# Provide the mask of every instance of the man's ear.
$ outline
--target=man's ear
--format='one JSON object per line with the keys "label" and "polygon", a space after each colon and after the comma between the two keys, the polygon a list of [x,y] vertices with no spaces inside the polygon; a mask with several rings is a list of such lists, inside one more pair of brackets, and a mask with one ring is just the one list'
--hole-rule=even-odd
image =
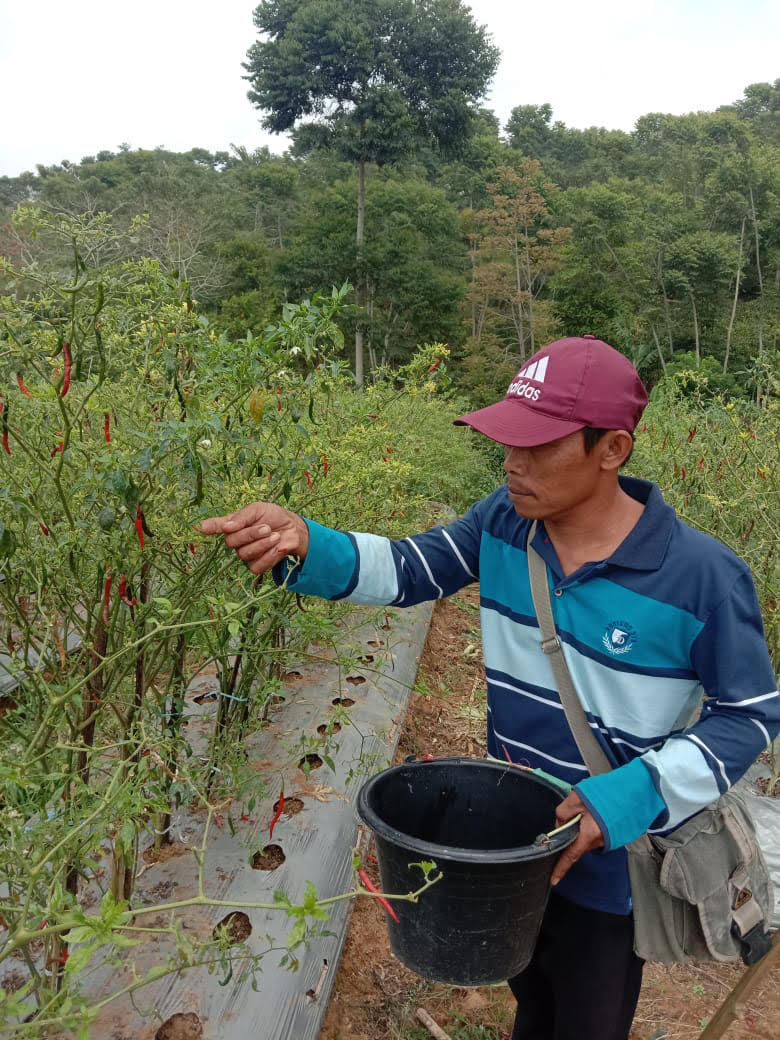
{"label": "man's ear", "polygon": [[615,430],[607,433],[597,444],[600,454],[600,465],[603,470],[618,470],[630,455],[633,447],[633,439],[630,433],[624,430]]}

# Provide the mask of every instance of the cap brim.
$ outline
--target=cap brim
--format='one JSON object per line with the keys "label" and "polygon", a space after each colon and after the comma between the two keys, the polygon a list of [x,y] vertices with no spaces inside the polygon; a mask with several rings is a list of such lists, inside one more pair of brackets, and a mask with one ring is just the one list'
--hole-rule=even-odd
{"label": "cap brim", "polygon": [[537,410],[528,408],[516,400],[505,399],[494,404],[454,420],[455,425],[468,425],[491,439],[505,445],[521,447],[532,447],[559,439],[585,427],[586,423],[565,420],[545,415]]}

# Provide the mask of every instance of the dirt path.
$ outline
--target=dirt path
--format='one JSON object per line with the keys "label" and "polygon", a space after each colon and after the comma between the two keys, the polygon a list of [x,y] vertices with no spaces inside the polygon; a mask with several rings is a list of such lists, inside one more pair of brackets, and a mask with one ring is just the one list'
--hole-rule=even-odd
{"label": "dirt path", "polygon": [[[372,900],[357,901],[320,1040],[429,1040],[429,1034],[413,1020],[416,1008],[425,1007],[454,1040],[509,1040],[514,1003],[505,985],[474,990],[427,983],[401,965],[390,952],[382,909]],[[420,670],[417,689],[410,702],[397,760],[409,754],[464,754],[478,756],[485,754],[485,700],[480,643],[477,589],[471,588],[437,605]],[[631,1040],[694,1040],[741,974],[740,966],[709,964],[698,966],[647,966]],[[780,1035],[780,970],[773,972],[744,1011],[742,1020],[728,1029],[725,1040],[777,1040]],[[369,864],[369,870],[378,881],[375,864]]]}

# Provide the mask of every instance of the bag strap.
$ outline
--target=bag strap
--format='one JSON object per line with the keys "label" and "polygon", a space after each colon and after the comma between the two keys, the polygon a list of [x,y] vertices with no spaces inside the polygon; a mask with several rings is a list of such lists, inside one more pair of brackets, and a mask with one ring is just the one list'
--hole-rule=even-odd
{"label": "bag strap", "polygon": [[541,648],[548,657],[556,682],[562,706],[577,746],[584,761],[592,775],[610,772],[612,768],[606,755],[597,740],[590,727],[564,656],[562,646],[557,636],[551,603],[545,562],[531,545],[538,525],[534,520],[528,535],[527,550],[531,594],[542,638]]}

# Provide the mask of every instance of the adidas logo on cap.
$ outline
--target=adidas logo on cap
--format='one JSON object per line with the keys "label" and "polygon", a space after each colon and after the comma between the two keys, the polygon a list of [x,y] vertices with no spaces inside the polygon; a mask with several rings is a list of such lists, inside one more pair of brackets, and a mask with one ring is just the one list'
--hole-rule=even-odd
{"label": "adidas logo on cap", "polygon": [[549,357],[544,356],[521,370],[508,388],[507,396],[521,397],[534,401],[538,400],[541,392],[540,388],[531,385],[525,380],[531,380],[537,383],[544,383],[548,365]]}
{"label": "adidas logo on cap", "polygon": [[519,377],[524,377],[542,383],[545,381],[545,376],[547,369],[549,358],[546,356],[529,365],[520,371]]}

